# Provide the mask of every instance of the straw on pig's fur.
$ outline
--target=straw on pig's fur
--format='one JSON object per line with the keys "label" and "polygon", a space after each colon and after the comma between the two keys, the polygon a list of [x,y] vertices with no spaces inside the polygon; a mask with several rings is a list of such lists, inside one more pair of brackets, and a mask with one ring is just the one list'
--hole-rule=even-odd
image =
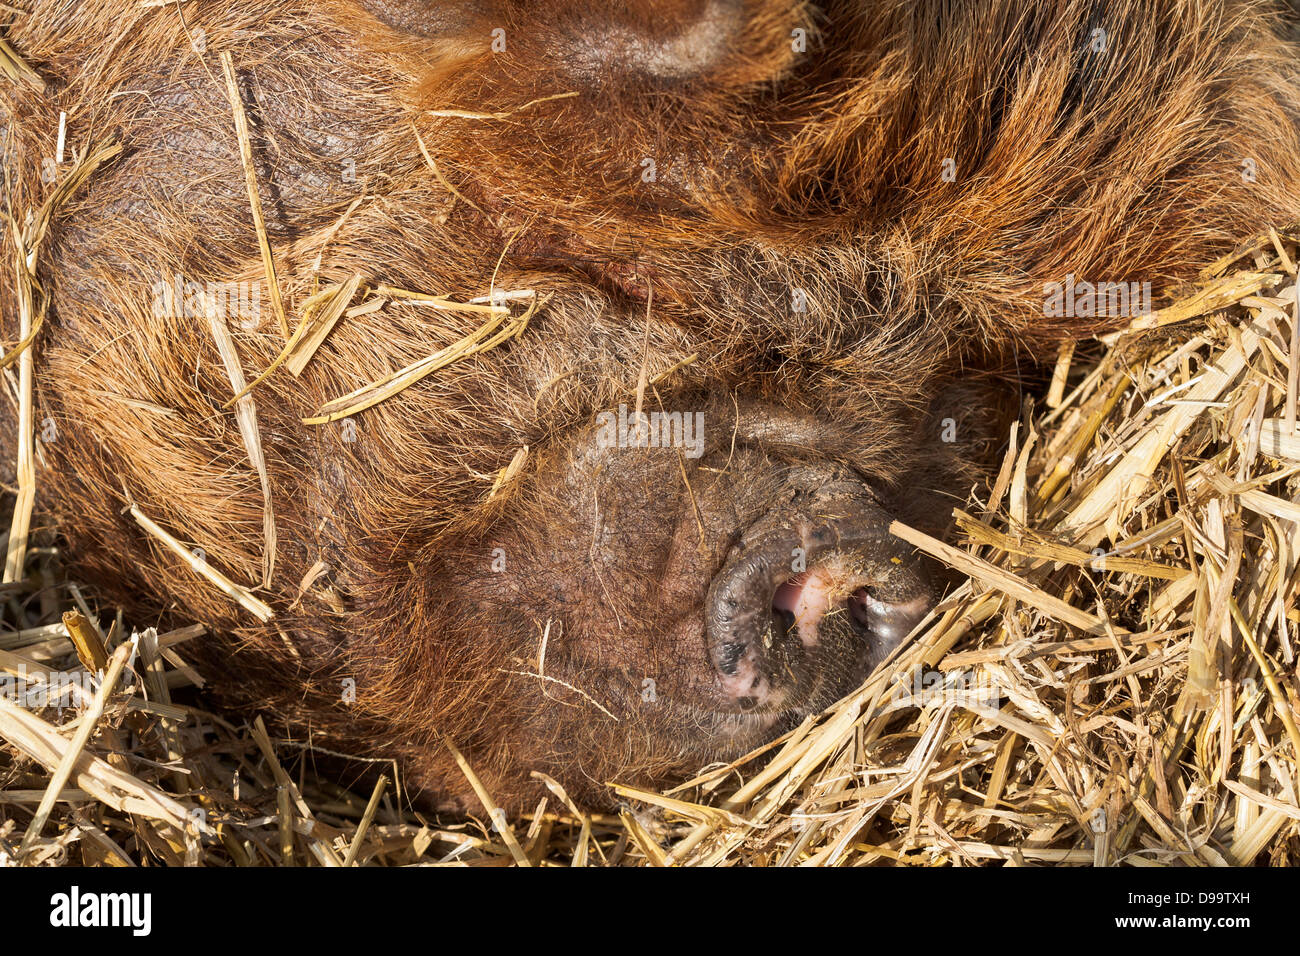
{"label": "straw on pig's fur", "polygon": [[[69,708],[0,706],[0,860],[33,863],[264,865],[1048,865],[1204,866],[1300,863],[1300,711],[1296,590],[1300,577],[1300,433],[1296,432],[1297,231],[1272,230],[1204,271],[1201,286],[1108,342],[1064,350],[1047,402],[1028,402],[992,488],[979,489],[958,515],[955,548],[899,525],[894,532],[969,575],[892,658],[847,699],[747,759],[713,768],[665,794],[616,786],[627,806],[619,815],[588,814],[553,779],[536,811],[510,825],[463,757],[460,762],[484,805],[481,818],[441,821],[408,808],[400,768],[386,763],[375,787],[322,773],[309,740],[271,740],[262,726],[236,726],[207,711],[184,652],[199,627],[160,635],[119,617],[101,651],[109,655],[135,637],[140,650],[104,701],[93,734],[73,730],[94,691]],[[52,537],[36,531],[24,580],[5,587],[0,669],[85,673],[60,614],[72,607],[92,623],[114,618],[64,576]],[[33,828],[34,814],[52,782],[59,788],[47,823]],[[82,646],[93,631],[74,623]]]}

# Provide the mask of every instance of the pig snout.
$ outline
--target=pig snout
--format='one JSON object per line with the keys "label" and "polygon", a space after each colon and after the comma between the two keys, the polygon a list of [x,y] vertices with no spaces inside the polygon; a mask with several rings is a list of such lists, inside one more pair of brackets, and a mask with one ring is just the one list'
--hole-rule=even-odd
{"label": "pig snout", "polygon": [[845,682],[868,673],[898,645],[931,608],[936,594],[922,559],[887,530],[891,519],[864,483],[849,479],[818,485],[810,475],[807,486],[788,495],[744,532],[709,587],[705,608],[708,651],[725,693],[743,707],[767,709],[814,705],[848,689]]}
{"label": "pig snout", "polygon": [[[486,632],[533,634],[519,658],[541,660],[544,634],[546,693],[539,705],[551,719],[577,719],[601,704],[600,716],[663,751],[715,759],[740,753],[854,690],[907,636],[939,597],[939,571],[888,531],[894,517],[916,523],[899,488],[868,470],[881,454],[871,440],[880,430],[862,431],[817,410],[784,410],[750,396],[664,395],[665,406],[692,409],[681,420],[699,418],[697,456],[681,448],[619,446],[598,423],[557,437],[540,461],[530,486],[481,544],[467,550],[445,594],[448,601],[471,602]],[[498,548],[510,558],[501,574],[482,574],[472,552]]]}

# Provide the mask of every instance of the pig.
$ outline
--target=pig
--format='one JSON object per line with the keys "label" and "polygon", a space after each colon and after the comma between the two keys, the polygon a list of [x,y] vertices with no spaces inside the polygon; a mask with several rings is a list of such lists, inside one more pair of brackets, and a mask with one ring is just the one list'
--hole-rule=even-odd
{"label": "pig", "polygon": [[[37,77],[2,85],[7,214],[0,296],[6,352],[20,341],[17,233],[96,147],[111,147],[57,208],[34,259],[35,307],[46,315],[30,351],[39,515],[57,529],[78,577],[139,625],[204,623],[209,632],[191,652],[222,706],[260,712],[324,750],[398,760],[413,799],[444,812],[480,811],[456,752],[507,812],[533,806],[547,774],[590,807],[611,803],[610,781],[653,787],[747,752],[849,693],[905,639],[942,593],[944,577],[887,530],[894,519],[942,536],[954,507],[986,482],[1020,402],[1019,383],[1067,341],[1123,326],[1183,287],[1202,266],[1262,228],[1300,218],[1300,61],[1281,11],[1259,2],[1144,0],[630,0],[200,0],[147,6],[118,0],[36,0],[7,26],[7,41]],[[322,288],[346,300],[304,364],[275,363]],[[438,354],[435,369],[377,397],[364,389]],[[13,370],[4,411],[10,461],[19,431]]]}

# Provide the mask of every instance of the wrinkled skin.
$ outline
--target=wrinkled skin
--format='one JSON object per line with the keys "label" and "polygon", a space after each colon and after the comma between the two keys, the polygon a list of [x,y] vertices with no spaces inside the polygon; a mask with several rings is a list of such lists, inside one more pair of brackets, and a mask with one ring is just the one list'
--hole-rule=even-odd
{"label": "wrinkled skin", "polygon": [[[953,507],[986,478],[1017,402],[1017,367],[1052,358],[1061,339],[1124,323],[1128,317],[1044,315],[1044,284],[1066,279],[1151,283],[1157,299],[1263,225],[1300,218],[1296,55],[1263,5],[1110,0],[797,4],[770,0],[653,3],[200,0],[162,9],[105,0],[35,0],[7,35],[48,87],[2,87],[8,208],[19,223],[46,200],[59,112],[67,111],[69,152],[112,140],[124,147],[60,209],[35,267],[49,310],[34,350],[36,421],[56,426],[41,448],[38,508],[54,517],[81,576],[140,623],[206,623],[211,633],[191,653],[228,704],[252,706],[336,752],[400,757],[412,793],[444,809],[478,808],[443,740],[452,739],[498,801],[512,810],[535,803],[541,770],[590,803],[609,801],[608,780],[654,785],[744,752],[855,687],[937,599],[943,580],[886,531],[894,518],[942,535]],[[342,318],[298,377],[281,367],[252,392],[276,534],[269,548],[262,484],[229,401],[233,390],[204,309],[154,309],[158,281],[257,282],[264,280],[219,52],[232,53],[290,328],[320,285],[349,280],[468,300],[495,290],[535,290],[544,300],[517,337],[455,362],[347,420],[306,425],[323,404],[422,359],[480,328],[485,315],[400,301]],[[646,411],[703,415],[698,447],[618,448],[601,416],[639,399]],[[265,625],[211,586],[122,512],[130,502],[275,611]],[[258,322],[227,321],[246,377],[269,367],[285,342],[265,293]],[[13,271],[0,278],[7,343],[19,340]]]}

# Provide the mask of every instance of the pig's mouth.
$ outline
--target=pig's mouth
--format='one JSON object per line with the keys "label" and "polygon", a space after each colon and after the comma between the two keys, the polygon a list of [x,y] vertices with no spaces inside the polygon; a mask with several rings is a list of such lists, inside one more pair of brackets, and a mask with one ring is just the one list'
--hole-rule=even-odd
{"label": "pig's mouth", "polygon": [[709,588],[706,607],[706,645],[724,695],[741,712],[815,711],[824,708],[848,692],[885,658],[928,612],[936,596],[923,562],[906,544],[888,533],[889,518],[866,485],[856,480],[841,480],[790,493],[776,508],[750,526],[733,547]]}

